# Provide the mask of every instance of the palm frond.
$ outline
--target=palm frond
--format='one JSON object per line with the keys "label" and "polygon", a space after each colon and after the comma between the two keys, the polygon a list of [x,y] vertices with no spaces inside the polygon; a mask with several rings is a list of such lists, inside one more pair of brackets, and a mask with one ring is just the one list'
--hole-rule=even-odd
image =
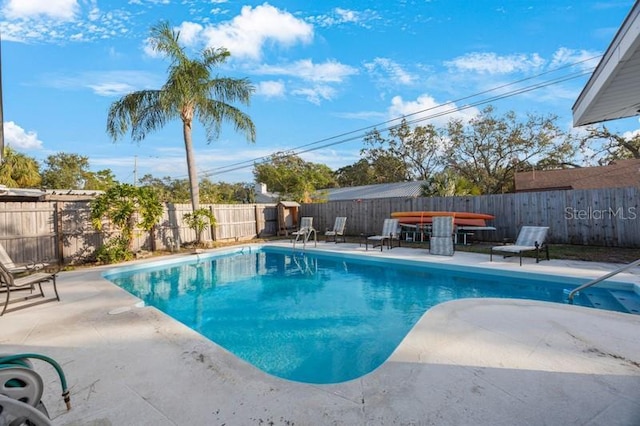
{"label": "palm frond", "polygon": [[109,109],[107,123],[107,132],[114,141],[120,138],[130,130],[133,141],[139,141],[143,140],[148,132],[155,130],[163,126],[167,119],[166,108],[162,106],[164,105],[162,91],[156,90],[145,90],[131,93],[114,102]]}
{"label": "palm frond", "polygon": [[255,92],[255,88],[248,79],[224,78],[218,77],[208,82],[207,85],[212,97],[224,102],[239,102],[246,105],[249,105],[252,93]]}
{"label": "palm frond", "polygon": [[172,29],[170,25],[167,21],[162,21],[151,28],[151,35],[149,42],[153,50],[164,54],[171,59],[172,62],[183,62],[189,60],[179,42],[180,33]]}
{"label": "palm frond", "polygon": [[202,123],[206,130],[207,137],[207,141],[210,142],[215,139],[219,135],[221,128],[222,122],[228,122],[233,125],[235,130],[244,133],[246,138],[251,142],[255,142],[256,132],[254,124],[248,115],[236,107],[220,101],[210,99],[203,104],[199,104],[197,108],[197,118]]}

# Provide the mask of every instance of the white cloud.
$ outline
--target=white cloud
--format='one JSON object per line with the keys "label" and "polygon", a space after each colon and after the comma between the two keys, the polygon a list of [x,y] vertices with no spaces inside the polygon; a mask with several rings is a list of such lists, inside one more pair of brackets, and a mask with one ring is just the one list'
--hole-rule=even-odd
{"label": "white cloud", "polygon": [[257,74],[268,75],[281,75],[293,77],[303,80],[305,86],[290,91],[291,94],[303,97],[312,103],[318,105],[324,100],[330,100],[334,98],[337,92],[333,85],[343,82],[347,77],[358,73],[357,69],[337,62],[332,60],[319,64],[314,64],[312,60],[306,59],[289,64],[279,65],[264,65],[253,72]]}
{"label": "white cloud", "polygon": [[585,70],[589,70],[596,66],[602,54],[594,51],[580,50],[569,49],[562,47],[557,50],[553,55],[550,65],[551,69],[567,65],[577,64],[578,67]]}
{"label": "white cloud", "polygon": [[163,56],[161,53],[154,49],[151,43],[151,38],[146,38],[143,42],[143,44],[142,49],[145,55],[151,58],[162,58]]}
{"label": "white cloud", "polygon": [[79,11],[79,6],[77,0],[9,0],[3,9],[3,13],[10,19],[24,19],[43,16],[58,20],[71,21]]}
{"label": "white cloud", "polygon": [[281,81],[263,81],[258,84],[256,90],[256,95],[260,95],[269,98],[276,98],[283,97],[285,93],[285,84]]}
{"label": "white cloud", "polygon": [[387,119],[387,115],[381,112],[377,111],[359,111],[361,112],[356,112],[336,113],[335,115],[342,118],[359,120],[370,121],[382,121]]}
{"label": "white cloud", "polygon": [[350,66],[342,64],[334,60],[330,60],[320,64],[315,64],[309,59],[294,62],[290,64],[278,65],[264,65],[256,70],[256,74],[279,75],[285,75],[297,77],[306,81],[329,83],[333,83],[342,82],[346,77],[357,74],[358,70]]}
{"label": "white cloud", "polygon": [[26,131],[22,128],[13,122],[9,121],[4,123],[4,137],[7,145],[20,150],[37,150],[42,149],[43,142],[39,140],[36,132],[32,131]]}
{"label": "white cloud", "polygon": [[74,75],[66,75],[48,74],[42,77],[42,83],[43,86],[66,90],[81,90],[90,89],[96,94],[100,96],[117,96],[126,94],[137,90],[150,89],[159,89],[163,83],[158,75],[135,71],[109,71],[107,72],[87,72]]}
{"label": "white cloud", "polygon": [[330,14],[320,15],[308,18],[309,21],[314,23],[321,27],[328,27],[346,24],[353,24],[362,27],[368,27],[370,21],[379,19],[377,12],[370,10],[358,11],[336,7]]}
{"label": "white cloud", "polygon": [[213,47],[224,47],[230,51],[232,57],[248,58],[257,60],[261,58],[261,51],[267,43],[279,44],[285,46],[290,46],[300,42],[305,44],[313,39],[313,26],[295,17],[291,14],[280,10],[266,3],[254,8],[245,5],[241,10],[241,14],[229,21],[219,25],[205,28],[203,32],[207,45]]}
{"label": "white cloud", "polygon": [[2,10],[5,20],[0,21],[0,30],[3,40],[22,42],[36,41],[47,43],[55,43],[84,42],[96,40],[113,38],[129,34],[133,28],[132,14],[129,10],[121,9],[112,9],[104,13],[97,7],[97,0],[31,0],[10,0]]}
{"label": "white cloud", "polygon": [[190,22],[183,22],[180,26],[175,29],[181,34],[179,40],[183,43],[188,46],[193,45],[197,42],[199,36],[203,30],[203,26],[199,24]]}
{"label": "white cloud", "polygon": [[401,65],[387,58],[375,58],[373,61],[364,65],[366,69],[380,81],[398,83],[404,85],[411,85],[417,80],[417,76],[403,69]]}
{"label": "white cloud", "polygon": [[530,55],[521,54],[505,56],[500,56],[495,53],[480,53],[476,52],[467,54],[444,63],[445,66],[462,71],[471,71],[484,74],[507,74],[515,72],[526,72],[540,69],[545,65],[545,61],[537,54],[528,54]]}
{"label": "white cloud", "polygon": [[401,96],[394,96],[391,101],[391,106],[387,109],[391,119],[407,116],[408,120],[412,120],[420,118],[426,118],[425,123],[434,125],[437,127],[442,127],[453,118],[467,122],[479,113],[478,109],[474,107],[462,110],[458,110],[459,107],[454,104],[448,103],[440,104],[432,97],[428,95],[422,95],[413,101],[404,101]]}
{"label": "white cloud", "polygon": [[132,86],[126,83],[115,82],[117,83],[109,83],[89,84],[88,87],[92,89],[94,93],[100,96],[117,96],[124,95],[131,92],[135,91],[135,87]]}
{"label": "white cloud", "polygon": [[637,137],[639,134],[640,136],[640,129],[635,129],[637,130],[630,131],[626,131],[622,133],[622,137],[628,140]]}
{"label": "white cloud", "polygon": [[292,94],[304,97],[310,102],[314,104],[319,105],[322,100],[331,100],[335,95],[336,91],[332,87],[325,85],[319,85],[314,87],[310,87],[292,90]]}
{"label": "white cloud", "polygon": [[335,11],[336,15],[339,17],[341,22],[358,22],[360,14],[356,11],[339,8],[336,8]]}

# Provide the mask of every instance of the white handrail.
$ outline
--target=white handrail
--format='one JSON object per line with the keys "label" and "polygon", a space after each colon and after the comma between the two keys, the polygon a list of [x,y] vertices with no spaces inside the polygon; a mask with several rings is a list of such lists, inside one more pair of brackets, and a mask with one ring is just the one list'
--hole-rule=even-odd
{"label": "white handrail", "polygon": [[575,295],[580,291],[586,288],[590,287],[611,277],[617,274],[625,271],[636,266],[640,265],[640,259],[637,260],[629,264],[623,266],[613,271],[591,281],[582,285],[579,287],[573,290],[569,293],[568,298],[569,302],[572,302]]}

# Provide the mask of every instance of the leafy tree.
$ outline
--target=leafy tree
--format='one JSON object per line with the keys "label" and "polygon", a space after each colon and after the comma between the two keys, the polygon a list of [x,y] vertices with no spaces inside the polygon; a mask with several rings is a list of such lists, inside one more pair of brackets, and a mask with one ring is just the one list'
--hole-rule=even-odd
{"label": "leafy tree", "polygon": [[440,167],[440,156],[444,142],[440,132],[432,125],[411,127],[404,118],[400,124],[389,129],[386,139],[377,129],[369,133],[364,137],[364,142],[367,147],[362,149],[361,153],[376,170],[376,176],[384,176],[384,182],[392,182],[426,180]]}
{"label": "leafy tree", "polygon": [[[580,142],[580,148],[584,151],[590,151],[589,159],[595,160],[601,165],[606,165],[616,160],[627,159],[640,159],[640,132],[635,132],[628,136],[613,133],[605,126],[600,127],[591,127],[587,128],[588,136],[583,137]],[[600,141],[601,145],[594,149],[592,145],[594,141]]]}
{"label": "leafy tree", "polygon": [[[199,182],[201,198],[202,202],[211,204],[216,203],[239,203],[254,202],[248,200],[255,200],[255,194],[253,193],[252,185],[244,183],[235,183],[231,184],[222,182],[218,183],[214,183],[205,178]],[[154,188],[158,192],[160,200],[164,202],[183,203],[189,202],[189,184],[187,179],[177,179],[175,180],[170,177],[156,178],[148,173],[138,180],[142,186],[149,186]]]}
{"label": "leafy tree", "polygon": [[85,181],[86,175],[89,171],[89,161],[87,157],[76,154],[60,153],[48,156],[45,161],[45,169],[43,172],[43,184],[46,188],[65,189],[83,189]]}
{"label": "leafy tree", "polygon": [[226,203],[230,204],[237,203],[245,203],[251,198],[252,192],[252,188],[249,184],[237,183],[228,183],[224,182],[214,183],[207,179],[201,180],[202,193],[207,195],[207,203]]}
{"label": "leafy tree", "polygon": [[150,174],[146,174],[138,180],[140,185],[154,188],[162,202],[183,203],[188,203],[190,199],[189,188],[189,184],[188,180],[184,179],[175,180],[168,176],[161,178],[154,177]]}
{"label": "leafy tree", "polygon": [[149,187],[138,187],[128,184],[118,184],[109,188],[105,193],[98,196],[90,202],[92,224],[98,230],[103,230],[103,219],[113,224],[121,233],[119,243],[115,245],[115,249],[122,251],[123,245],[131,254],[134,232],[137,226],[149,232],[162,216],[163,207],[154,189]]}
{"label": "leafy tree", "polygon": [[576,143],[556,126],[556,116],[542,116],[528,115],[526,122],[519,122],[514,112],[509,112],[502,117],[495,117],[493,107],[489,106],[466,125],[459,120],[450,120],[447,130],[449,139],[445,150],[448,164],[454,172],[468,180],[485,194],[512,192],[514,188],[514,172],[531,163],[549,168],[562,163],[574,156],[576,151]]}
{"label": "leafy tree", "polygon": [[399,158],[390,153],[386,154],[382,153],[375,158],[372,163],[375,179],[375,183],[381,184],[382,183],[392,183],[408,181],[408,175],[406,171],[406,164]]}
{"label": "leafy tree", "polygon": [[42,185],[48,188],[63,189],[85,189],[104,190],[116,184],[117,182],[112,171],[108,169],[102,170],[95,172],[90,171],[90,166],[88,157],[76,154],[62,153],[62,152],[47,157],[45,161],[45,169],[42,174]]}
{"label": "leafy tree", "polygon": [[328,166],[304,161],[298,156],[292,153],[282,152],[272,155],[269,162],[254,165],[255,181],[264,183],[274,192],[279,193],[282,198],[295,200],[301,202],[310,202],[312,196],[317,190],[336,186],[336,182],[332,171]]}
{"label": "leafy tree", "polygon": [[132,139],[137,142],[143,140],[149,132],[162,128],[168,121],[179,118],[182,123],[190,187],[191,200],[193,211],[199,210],[199,187],[192,138],[192,127],[194,118],[198,119],[205,128],[208,143],[212,141],[219,135],[223,121],[230,121],[237,131],[243,131],[250,141],[255,141],[255,127],[249,116],[229,103],[236,102],[248,105],[254,88],[247,79],[237,79],[225,77],[212,77],[212,70],[226,61],[230,54],[225,48],[207,48],[202,51],[200,59],[189,59],[179,41],[179,32],[172,30],[167,22],[162,22],[151,29],[150,44],[155,51],[165,55],[171,60],[168,79],[160,90],[143,90],[128,94],[111,105],[107,121],[107,131],[114,141],[130,130]]}
{"label": "leafy tree", "polygon": [[4,149],[4,155],[0,167],[0,184],[8,187],[27,188],[38,188],[41,184],[41,176],[39,170],[39,164],[35,159],[21,153],[17,152],[7,145]]}
{"label": "leafy tree", "polygon": [[376,178],[375,170],[366,159],[362,159],[351,165],[346,166],[339,169],[335,172],[337,182],[340,187],[348,187],[368,185],[377,183]]}
{"label": "leafy tree", "polygon": [[85,182],[84,189],[91,190],[106,190],[118,183],[113,172],[109,169],[105,169],[94,173],[90,172],[85,175]]}
{"label": "leafy tree", "polygon": [[481,193],[480,189],[476,187],[467,179],[455,173],[450,169],[448,168],[434,174],[428,179],[427,183],[422,186],[421,191],[421,196],[428,197],[433,197],[480,195]]}

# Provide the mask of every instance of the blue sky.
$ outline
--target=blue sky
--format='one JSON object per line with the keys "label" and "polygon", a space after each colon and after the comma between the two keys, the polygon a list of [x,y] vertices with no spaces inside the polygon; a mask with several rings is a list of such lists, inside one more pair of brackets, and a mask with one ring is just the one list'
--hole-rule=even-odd
{"label": "blue sky", "polygon": [[[300,155],[306,160],[326,164],[334,170],[359,160],[363,131],[409,114],[440,127],[452,117],[468,119],[488,102],[501,114],[512,110],[520,114],[556,114],[561,128],[571,129],[571,108],[594,67],[633,5],[633,1],[511,0],[293,1],[177,0],[0,0],[0,20],[5,144],[40,161],[57,152],[74,153],[88,157],[93,171],[110,168],[120,181],[132,183],[135,176],[187,178],[180,121],[169,124],[137,144],[126,137],[114,144],[105,132],[108,107],[121,96],[134,90],[159,88],[165,81],[168,62],[149,51],[146,41],[151,27],[164,19],[181,31],[181,41],[193,55],[206,46],[225,47],[232,53],[219,75],[247,78],[257,87],[250,106],[241,108],[252,117],[258,134],[254,145],[226,126],[217,141],[207,145],[200,124],[193,126],[198,172],[217,182],[253,182],[252,166],[230,171],[276,152],[303,147],[318,148]],[[608,127],[621,133],[636,131],[640,126],[637,118],[609,122]]]}

